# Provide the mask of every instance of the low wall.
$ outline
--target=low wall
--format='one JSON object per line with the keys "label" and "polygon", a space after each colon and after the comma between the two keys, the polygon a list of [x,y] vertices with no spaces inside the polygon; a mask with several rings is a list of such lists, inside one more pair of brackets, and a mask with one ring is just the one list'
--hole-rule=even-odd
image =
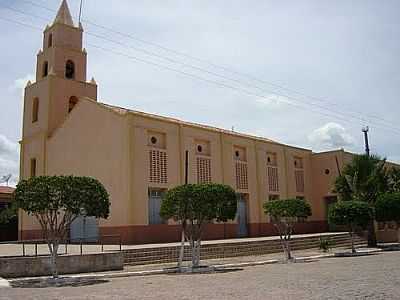
{"label": "low wall", "polygon": [[[59,274],[66,274],[92,272],[118,270],[122,270],[124,261],[122,252],[117,252],[113,253],[105,253],[81,255],[64,255],[58,257],[57,262],[58,270]],[[0,277],[10,278],[19,277],[30,277],[51,275],[51,266],[50,259],[48,256],[44,257],[34,257],[0,258]]]}
{"label": "low wall", "polygon": [[393,229],[387,229],[385,230],[378,230],[377,233],[377,238],[378,242],[383,243],[388,243],[399,242],[399,235],[397,230]]}

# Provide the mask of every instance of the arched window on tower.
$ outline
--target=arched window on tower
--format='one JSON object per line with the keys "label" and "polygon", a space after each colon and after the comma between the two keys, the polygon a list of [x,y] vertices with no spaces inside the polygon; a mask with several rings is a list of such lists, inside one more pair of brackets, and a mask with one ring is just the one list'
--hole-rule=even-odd
{"label": "arched window on tower", "polygon": [[36,96],[33,100],[32,107],[32,123],[37,122],[38,120],[39,104],[39,100]]}
{"label": "arched window on tower", "polygon": [[72,96],[72,98],[71,96],[69,100],[68,113],[70,113],[73,109],[76,104],[77,104],[78,100],[78,98],[74,96]]}
{"label": "arched window on tower", "polygon": [[74,79],[75,75],[75,66],[73,61],[69,60],[66,62],[65,73],[65,77],[68,79]]}
{"label": "arched window on tower", "polygon": [[46,60],[43,64],[42,75],[42,77],[46,77],[48,74],[48,63]]}
{"label": "arched window on tower", "polygon": [[51,33],[50,33],[48,37],[48,48],[52,47],[53,41],[53,37]]}

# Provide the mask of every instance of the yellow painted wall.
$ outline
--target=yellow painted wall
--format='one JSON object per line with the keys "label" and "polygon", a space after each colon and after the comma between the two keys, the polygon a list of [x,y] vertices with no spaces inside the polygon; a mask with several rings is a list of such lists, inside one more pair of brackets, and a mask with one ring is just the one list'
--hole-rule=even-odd
{"label": "yellow painted wall", "polygon": [[63,125],[48,139],[47,175],[69,175],[92,176],[101,181],[110,195],[111,200],[111,215],[109,219],[100,221],[105,225],[118,225],[130,223],[130,212],[128,208],[129,175],[128,134],[128,125],[127,118],[111,112],[93,101],[80,101],[70,114]]}

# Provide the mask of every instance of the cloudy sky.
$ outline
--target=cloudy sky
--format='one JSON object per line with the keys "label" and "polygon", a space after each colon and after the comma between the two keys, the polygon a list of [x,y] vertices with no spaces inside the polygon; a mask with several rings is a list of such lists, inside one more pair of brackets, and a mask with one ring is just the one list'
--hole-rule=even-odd
{"label": "cloudy sky", "polygon": [[[255,1],[172,1],[84,0],[83,25],[85,29],[85,46],[88,52],[88,79],[94,76],[99,86],[99,98],[102,102],[206,124],[267,137],[278,141],[319,151],[340,148],[357,152],[363,151],[362,125],[369,125],[371,150],[394,161],[400,162],[400,122],[398,118],[400,107],[400,17],[400,1],[337,0]],[[43,42],[40,30],[12,23],[17,22],[43,29],[54,17],[61,0],[1,0],[0,5],[0,91],[0,175],[12,173],[15,179],[18,174],[18,142],[21,137],[22,91],[26,81],[33,78],[36,62],[35,57]],[[68,0],[75,22],[79,11],[79,0]]]}

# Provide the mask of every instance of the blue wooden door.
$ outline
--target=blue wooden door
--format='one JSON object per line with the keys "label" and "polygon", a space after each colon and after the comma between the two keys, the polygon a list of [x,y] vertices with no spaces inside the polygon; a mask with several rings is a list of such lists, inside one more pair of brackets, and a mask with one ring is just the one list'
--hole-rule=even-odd
{"label": "blue wooden door", "polygon": [[248,235],[248,231],[247,224],[248,223],[247,218],[247,202],[243,195],[239,194],[238,197],[237,212],[238,232],[238,236],[240,237],[244,237]]}

